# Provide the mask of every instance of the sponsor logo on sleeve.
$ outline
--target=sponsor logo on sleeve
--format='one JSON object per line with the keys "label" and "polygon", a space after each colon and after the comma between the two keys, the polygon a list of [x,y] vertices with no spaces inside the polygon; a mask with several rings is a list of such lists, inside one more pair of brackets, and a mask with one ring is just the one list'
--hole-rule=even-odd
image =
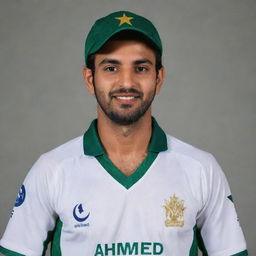
{"label": "sponsor logo on sleeve", "polygon": [[15,204],[14,206],[17,207],[21,206],[24,202],[26,197],[26,190],[24,185],[22,185],[19,191],[16,199]]}

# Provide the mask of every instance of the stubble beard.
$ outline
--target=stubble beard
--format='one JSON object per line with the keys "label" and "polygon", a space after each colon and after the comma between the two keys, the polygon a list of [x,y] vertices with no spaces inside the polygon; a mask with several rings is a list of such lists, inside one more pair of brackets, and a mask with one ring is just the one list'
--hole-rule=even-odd
{"label": "stubble beard", "polygon": [[[143,117],[150,107],[154,99],[156,92],[156,85],[154,89],[154,90],[151,91],[148,98],[142,102],[142,104],[133,111],[129,113],[123,113],[125,114],[120,113],[120,111],[114,109],[111,105],[111,93],[109,93],[109,102],[104,102],[104,100],[102,100],[101,96],[98,92],[95,85],[95,83],[93,80],[94,91],[95,89],[95,95],[97,102],[104,113],[110,120],[117,124],[122,126],[126,126],[131,125],[138,121],[141,117]],[[126,93],[133,93],[136,91],[140,96],[140,100],[143,99],[144,94],[133,89],[120,89],[119,91],[115,91],[115,92]],[[122,104],[121,107],[123,110],[131,108],[133,106],[130,104]]]}

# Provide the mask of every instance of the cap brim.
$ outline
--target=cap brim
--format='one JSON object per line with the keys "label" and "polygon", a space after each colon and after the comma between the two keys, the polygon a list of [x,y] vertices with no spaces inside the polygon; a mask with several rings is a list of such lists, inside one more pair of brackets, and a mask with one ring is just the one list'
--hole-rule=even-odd
{"label": "cap brim", "polygon": [[[138,28],[134,27],[121,27],[117,29],[112,33],[110,34],[105,39],[100,41],[100,42],[95,43],[94,46],[87,52],[90,52],[90,55],[95,53],[101,49],[107,42],[112,37],[118,33],[122,31],[129,30],[135,31],[141,33],[143,35],[152,42],[153,45],[158,49],[160,53],[162,53],[160,48],[158,46],[150,36],[150,35],[146,33],[142,30]],[[86,63],[87,62],[89,55],[88,55],[86,59]]]}

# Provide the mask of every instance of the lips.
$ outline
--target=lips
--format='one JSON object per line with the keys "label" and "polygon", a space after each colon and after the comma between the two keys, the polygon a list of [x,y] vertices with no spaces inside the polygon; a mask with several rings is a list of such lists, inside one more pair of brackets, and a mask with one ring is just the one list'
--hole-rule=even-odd
{"label": "lips", "polygon": [[138,98],[143,96],[141,92],[140,92],[135,89],[128,89],[128,90],[121,88],[123,89],[116,90],[111,92],[110,95],[111,98],[116,98],[122,100],[130,100]]}
{"label": "lips", "polygon": [[131,100],[137,98],[134,96],[115,96],[115,98],[122,100]]}
{"label": "lips", "polygon": [[136,102],[140,97],[141,96],[136,95],[132,95],[128,94],[130,95],[123,94],[119,94],[117,95],[113,95],[112,98],[113,99],[121,104],[132,104]]}
{"label": "lips", "polygon": [[110,93],[110,97],[118,102],[122,104],[131,104],[135,102],[140,98],[142,98],[143,94],[137,90],[135,89],[128,89],[121,88],[121,89],[113,91]]}
{"label": "lips", "polygon": [[132,93],[134,94],[128,93],[114,93],[116,94],[112,94],[111,97],[114,98],[124,100],[131,100],[137,98],[141,97],[140,96],[139,94],[136,94]]}

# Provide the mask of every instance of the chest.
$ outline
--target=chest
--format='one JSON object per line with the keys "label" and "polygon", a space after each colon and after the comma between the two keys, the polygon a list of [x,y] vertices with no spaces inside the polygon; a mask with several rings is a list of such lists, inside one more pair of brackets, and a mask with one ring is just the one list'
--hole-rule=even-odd
{"label": "chest", "polygon": [[124,175],[128,176],[134,173],[135,171],[141,164],[146,157],[147,155],[145,152],[144,154],[130,155],[125,156],[109,155],[109,157],[112,162]]}
{"label": "chest", "polygon": [[[62,251],[68,253],[63,256],[70,255],[116,255],[142,255],[146,254],[167,256],[172,255],[188,255],[194,238],[194,230],[198,213],[202,207],[200,203],[200,181],[199,176],[188,176],[182,167],[175,159],[160,155],[149,165],[143,165],[130,176],[126,176],[118,170],[110,170],[107,162],[101,163],[94,158],[81,159],[77,161],[73,161],[63,167],[56,190],[55,198],[56,212],[58,214],[61,228],[60,234]],[[192,183],[198,179],[198,184]]]}
{"label": "chest", "polygon": [[[111,232],[118,237],[131,238],[135,236],[142,237],[147,237],[150,233],[153,237],[162,234],[170,236],[193,229],[196,222],[197,214],[201,207],[200,202],[200,197],[195,190],[200,191],[200,187],[191,189],[193,182],[189,183],[191,180],[176,162],[158,156],[149,168],[142,175],[135,172],[132,176],[127,177],[119,173],[121,182],[104,168],[97,160],[73,163],[72,172],[67,165],[63,173],[59,195],[57,212],[65,226],[70,232],[81,232],[89,236],[98,237],[109,225],[113,228]],[[128,189],[124,186],[126,182],[134,182]]]}

